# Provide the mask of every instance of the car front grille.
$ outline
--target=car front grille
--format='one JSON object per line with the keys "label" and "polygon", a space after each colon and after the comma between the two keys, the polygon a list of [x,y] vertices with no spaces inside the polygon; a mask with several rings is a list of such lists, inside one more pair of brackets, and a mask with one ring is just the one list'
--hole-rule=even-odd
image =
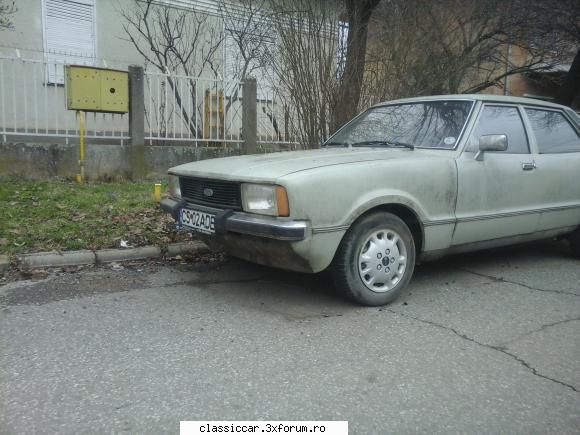
{"label": "car front grille", "polygon": [[188,201],[197,204],[216,207],[217,208],[241,210],[241,201],[240,184],[235,182],[221,181],[209,179],[188,177],[180,177],[180,185],[182,197]]}

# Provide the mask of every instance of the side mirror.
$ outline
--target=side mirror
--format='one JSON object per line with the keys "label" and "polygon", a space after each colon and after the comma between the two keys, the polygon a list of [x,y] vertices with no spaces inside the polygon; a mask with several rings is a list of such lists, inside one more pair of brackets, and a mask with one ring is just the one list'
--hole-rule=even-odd
{"label": "side mirror", "polygon": [[480,137],[479,144],[479,150],[475,156],[475,160],[482,161],[483,157],[485,151],[506,151],[508,146],[508,140],[506,135],[502,134],[495,134],[493,135],[484,135]]}

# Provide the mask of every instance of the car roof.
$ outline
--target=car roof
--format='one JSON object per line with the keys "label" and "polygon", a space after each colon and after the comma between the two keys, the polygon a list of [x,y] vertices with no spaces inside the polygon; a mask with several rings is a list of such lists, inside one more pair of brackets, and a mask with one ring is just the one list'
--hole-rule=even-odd
{"label": "car roof", "polygon": [[371,107],[379,107],[392,104],[408,103],[430,101],[453,100],[466,100],[503,103],[532,105],[558,109],[569,109],[568,107],[554,103],[527,97],[519,97],[505,96],[486,94],[455,94],[453,95],[447,95],[425,96],[401,99],[382,102],[374,105]]}

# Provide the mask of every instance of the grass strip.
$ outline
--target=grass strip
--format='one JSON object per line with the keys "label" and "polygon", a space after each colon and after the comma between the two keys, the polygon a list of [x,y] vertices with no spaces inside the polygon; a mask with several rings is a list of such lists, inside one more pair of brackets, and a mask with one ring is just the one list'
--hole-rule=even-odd
{"label": "grass strip", "polygon": [[[175,232],[173,218],[160,210],[153,197],[154,184],[150,182],[134,183],[92,183],[80,184],[64,181],[47,181],[43,182],[21,181],[0,182],[0,254],[14,254],[56,250],[98,249],[120,247],[121,241],[125,241],[131,246],[143,246],[151,244],[162,244],[190,239],[191,235]],[[166,191],[166,186],[162,185],[162,191]]]}

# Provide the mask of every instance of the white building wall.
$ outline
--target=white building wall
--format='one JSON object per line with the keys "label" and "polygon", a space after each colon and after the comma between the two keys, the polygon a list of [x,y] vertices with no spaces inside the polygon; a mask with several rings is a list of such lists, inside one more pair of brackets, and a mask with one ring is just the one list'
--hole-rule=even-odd
{"label": "white building wall", "polygon": [[[17,0],[18,9],[13,18],[15,30],[0,32],[0,132],[3,128],[32,130],[37,134],[48,131],[64,130],[74,136],[78,128],[78,122],[73,111],[66,111],[64,85],[55,82],[47,71],[56,66],[42,63],[47,61],[43,12],[43,5],[46,0]],[[125,20],[119,11],[132,9],[136,0],[95,0],[95,57],[82,59],[77,56],[69,57],[69,62],[126,70],[130,64],[144,65],[144,59],[129,40],[123,28]],[[284,125],[284,115],[274,101],[274,90],[266,83],[258,83],[259,108],[261,136],[276,136],[288,138],[288,133],[283,131],[275,132],[269,116],[277,112],[277,126],[281,130]],[[114,115],[88,114],[89,129],[107,132],[111,135],[126,133],[128,127],[127,116]],[[193,4],[198,10],[209,13],[208,22],[220,31],[224,31],[224,23],[218,12],[216,0],[160,0],[159,3],[189,7]],[[233,134],[239,137],[241,125],[232,115],[230,125]],[[216,63],[222,69],[225,59],[223,52],[217,51]],[[206,70],[201,73],[201,77],[214,79],[214,74]]]}

